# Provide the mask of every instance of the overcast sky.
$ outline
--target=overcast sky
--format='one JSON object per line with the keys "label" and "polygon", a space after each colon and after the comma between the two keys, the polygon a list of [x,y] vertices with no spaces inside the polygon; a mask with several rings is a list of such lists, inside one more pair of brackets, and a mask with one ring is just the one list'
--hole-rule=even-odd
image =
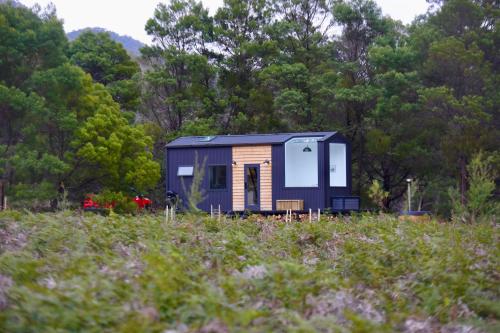
{"label": "overcast sky", "polygon": [[[50,2],[54,3],[57,9],[58,17],[64,19],[64,27],[67,32],[87,27],[102,27],[122,35],[128,35],[143,42],[147,43],[151,40],[144,31],[144,27],[147,20],[152,17],[155,8],[158,3],[166,1],[152,0],[40,0],[36,1],[28,0],[19,0],[24,4],[30,7],[36,3],[44,7]],[[416,15],[422,14],[427,11],[428,5],[425,0],[375,0],[382,9],[384,14],[407,23],[411,22]],[[209,8],[211,13],[214,13],[219,6],[223,3],[223,0],[202,0],[205,6]]]}

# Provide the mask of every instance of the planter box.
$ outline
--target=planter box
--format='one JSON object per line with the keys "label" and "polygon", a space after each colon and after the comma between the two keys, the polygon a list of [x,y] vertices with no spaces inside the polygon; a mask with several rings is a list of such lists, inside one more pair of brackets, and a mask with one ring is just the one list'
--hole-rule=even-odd
{"label": "planter box", "polygon": [[276,200],[276,209],[279,211],[291,210],[296,211],[300,211],[304,210],[304,201],[302,200]]}

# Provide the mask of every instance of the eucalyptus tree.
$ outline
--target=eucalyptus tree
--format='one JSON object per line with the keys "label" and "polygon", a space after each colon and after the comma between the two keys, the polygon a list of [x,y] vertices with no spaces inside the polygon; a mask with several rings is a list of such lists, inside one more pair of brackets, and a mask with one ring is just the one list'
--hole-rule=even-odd
{"label": "eucalyptus tree", "polygon": [[353,141],[353,153],[355,187],[360,194],[366,174],[366,166],[364,162],[367,130],[364,119],[370,111],[374,109],[379,92],[373,84],[374,78],[374,72],[368,58],[369,49],[379,37],[389,33],[396,27],[391,19],[383,17],[381,10],[373,0],[352,0],[350,1],[336,1],[332,9],[335,22],[342,30],[341,35],[335,39],[332,50],[337,66],[337,77],[334,94],[335,106],[330,109],[329,116],[330,121],[338,126]]}
{"label": "eucalyptus tree", "polygon": [[334,23],[332,13],[333,0],[277,0],[273,2],[275,18],[271,26],[268,30],[273,40],[277,41],[280,48],[287,57],[289,62],[296,63],[303,63],[310,70],[321,63],[325,58],[320,48],[329,42],[333,32],[332,30]]}
{"label": "eucalyptus tree", "polygon": [[185,124],[210,116],[217,107],[217,95],[214,89],[216,72],[208,57],[211,52],[209,44],[213,35],[212,22],[207,10],[198,2],[191,0],[174,0],[167,4],[159,4],[155,10],[153,18],[149,19],[146,25],[146,32],[153,37],[153,46],[147,46],[141,50],[143,60],[146,65],[146,71],[144,75],[143,95],[143,114],[166,134],[181,130]]}
{"label": "eucalyptus tree", "polygon": [[266,57],[275,51],[275,42],[271,41],[265,30],[269,24],[272,17],[272,10],[268,1],[260,0],[241,1],[237,0],[225,0],[222,7],[218,9],[214,17],[214,39],[217,53],[216,62],[219,69],[219,76],[218,80],[221,97],[225,102],[223,106],[224,115],[222,119],[223,131],[234,132],[253,132],[257,123],[261,120],[262,112],[269,111],[260,103],[259,96],[255,92],[257,74],[266,64]]}
{"label": "eucalyptus tree", "polygon": [[276,118],[281,119],[280,126],[287,130],[311,130],[321,128],[315,101],[320,90],[315,84],[322,80],[329,72],[327,64],[329,55],[327,51],[333,23],[331,11],[331,2],[326,0],[305,1],[301,0],[277,0],[272,2],[273,20],[266,30],[269,37],[276,45],[277,51],[259,75],[261,93],[267,92],[272,94],[274,111]]}

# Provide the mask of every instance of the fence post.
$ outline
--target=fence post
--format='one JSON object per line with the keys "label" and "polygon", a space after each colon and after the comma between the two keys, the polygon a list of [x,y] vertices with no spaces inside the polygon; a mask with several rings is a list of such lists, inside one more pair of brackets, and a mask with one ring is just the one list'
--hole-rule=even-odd
{"label": "fence post", "polygon": [[221,220],[221,207],[219,203],[218,208],[218,215],[219,213],[218,218],[219,223]]}
{"label": "fence post", "polygon": [[5,197],[4,186],[4,182],[2,181],[0,181],[0,211],[6,209],[5,204]]}
{"label": "fence post", "polygon": [[321,212],[320,214],[320,208],[318,208],[318,223],[320,220],[320,216]]}
{"label": "fence post", "polygon": [[312,221],[312,210],[313,209],[309,208],[309,223],[313,222]]}

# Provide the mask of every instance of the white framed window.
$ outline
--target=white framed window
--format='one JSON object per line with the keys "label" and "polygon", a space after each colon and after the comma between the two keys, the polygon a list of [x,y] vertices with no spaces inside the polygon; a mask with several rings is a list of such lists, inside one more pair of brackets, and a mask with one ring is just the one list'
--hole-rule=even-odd
{"label": "white framed window", "polygon": [[318,187],[318,140],[322,137],[304,137],[302,138],[293,138],[285,143],[285,187]]}
{"label": "white framed window", "polygon": [[178,167],[177,176],[193,176],[194,168],[193,166],[180,166]]}
{"label": "white framed window", "polygon": [[346,148],[346,144],[342,143],[329,143],[329,163],[330,187],[347,187],[347,179]]}

